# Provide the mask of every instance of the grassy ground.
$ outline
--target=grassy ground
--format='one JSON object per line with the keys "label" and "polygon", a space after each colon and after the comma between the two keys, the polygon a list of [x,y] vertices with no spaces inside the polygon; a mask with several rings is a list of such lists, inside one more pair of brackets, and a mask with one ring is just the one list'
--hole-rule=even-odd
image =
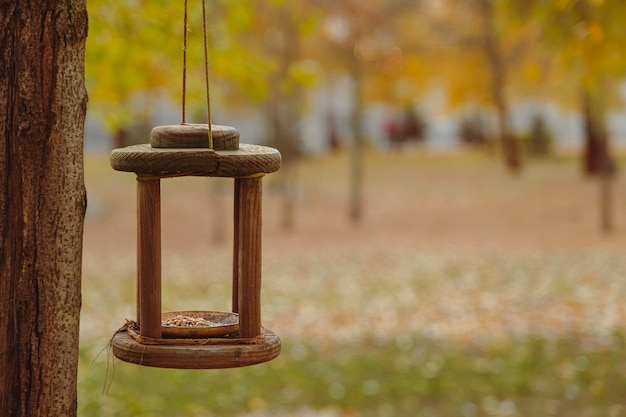
{"label": "grassy ground", "polygon": [[[134,318],[135,254],[135,203],[133,175],[111,171],[105,157],[88,157],[86,169],[90,209],[86,222],[79,397],[80,416],[431,416],[626,416],[626,353],[623,336],[626,319],[626,232],[624,180],[619,176],[614,183],[615,230],[608,235],[599,232],[598,183],[580,176],[576,161],[567,158],[530,164],[521,176],[508,176],[498,162],[473,154],[431,155],[418,151],[367,155],[363,220],[358,226],[348,221],[349,155],[339,154],[307,160],[296,169],[295,229],[288,231],[282,227],[283,204],[280,174],[269,175],[265,180],[263,307],[264,324],[283,338],[283,354],[273,362],[244,369],[216,371],[159,370],[129,365],[100,352],[125,318]],[[163,181],[164,309],[229,309],[231,192],[229,181],[189,178]]]}

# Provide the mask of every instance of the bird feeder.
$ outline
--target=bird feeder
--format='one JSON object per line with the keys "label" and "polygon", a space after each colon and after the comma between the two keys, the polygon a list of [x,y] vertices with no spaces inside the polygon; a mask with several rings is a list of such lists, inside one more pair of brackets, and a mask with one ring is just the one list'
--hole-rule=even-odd
{"label": "bird feeder", "polygon": [[[281,154],[271,147],[239,143],[239,133],[234,128],[215,125],[207,124],[183,124],[154,127],[149,144],[136,145],[113,150],[110,159],[114,170],[136,173],[137,183],[137,266],[137,320],[128,323],[112,337],[112,349],[115,356],[124,361],[147,366],[170,368],[197,369],[230,368],[258,364],[279,356],[281,343],[277,335],[262,326],[260,297],[261,285],[261,271],[262,177],[280,169]],[[192,176],[232,178],[234,182],[234,223],[232,287],[232,312],[192,311],[162,312],[161,297],[161,201],[160,182],[165,178]]]}

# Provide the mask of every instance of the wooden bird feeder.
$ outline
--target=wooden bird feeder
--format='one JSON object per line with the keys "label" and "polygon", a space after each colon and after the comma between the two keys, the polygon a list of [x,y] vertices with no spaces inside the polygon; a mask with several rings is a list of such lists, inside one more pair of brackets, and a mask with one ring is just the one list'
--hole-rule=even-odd
{"label": "wooden bird feeder", "polygon": [[[280,169],[281,155],[277,150],[269,147],[239,143],[239,134],[234,128],[207,124],[183,124],[155,127],[152,132],[150,143],[112,150],[111,165],[115,170],[135,173],[137,177],[138,226],[137,321],[130,322],[113,336],[112,345],[114,355],[121,360],[146,366],[191,369],[206,369],[240,367],[269,361],[279,355],[281,343],[277,335],[262,327],[260,298],[261,284],[261,252],[262,176]],[[234,179],[234,235],[232,285],[232,312],[196,311],[162,312],[161,299],[161,236],[160,179],[183,176],[226,177]],[[184,321],[190,321],[198,327],[193,327]]]}

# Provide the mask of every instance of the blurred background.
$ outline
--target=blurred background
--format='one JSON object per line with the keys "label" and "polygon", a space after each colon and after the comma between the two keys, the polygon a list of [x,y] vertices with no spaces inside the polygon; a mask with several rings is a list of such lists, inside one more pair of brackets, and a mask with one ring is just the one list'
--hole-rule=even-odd
{"label": "blurred background", "polygon": [[[90,24],[86,53],[86,71],[89,102],[85,139],[88,209],[85,231],[79,413],[84,416],[538,416],[626,416],[626,353],[624,349],[626,266],[625,184],[619,169],[626,143],[626,29],[624,0],[256,0],[207,1],[208,50],[212,123],[237,127],[242,142],[276,146],[283,156],[282,170],[265,178],[263,322],[283,339],[283,354],[273,362],[245,369],[218,371],[162,371],[115,362],[104,348],[114,331],[135,314],[135,176],[113,171],[107,162],[110,149],[148,141],[152,126],[181,123],[183,63],[184,2],[163,0],[87,0]],[[163,181],[164,309],[229,309],[233,190],[228,180],[181,178]],[[186,122],[207,123],[202,2],[188,1]]]}

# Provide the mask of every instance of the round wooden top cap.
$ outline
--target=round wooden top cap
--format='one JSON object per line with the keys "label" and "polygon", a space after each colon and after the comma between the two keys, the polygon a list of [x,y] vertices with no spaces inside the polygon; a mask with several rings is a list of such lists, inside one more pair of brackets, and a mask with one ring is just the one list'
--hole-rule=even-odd
{"label": "round wooden top cap", "polygon": [[206,148],[156,148],[148,144],[141,144],[113,150],[110,157],[111,167],[116,170],[135,173],[139,176],[164,178],[168,177],[189,176],[228,177],[234,178],[268,174],[279,170],[281,163],[281,155],[279,151],[273,148],[259,145],[241,144],[237,150],[218,151]]}
{"label": "round wooden top cap", "polygon": [[[151,133],[150,143],[153,148],[209,148],[209,130],[207,124],[179,124],[177,125],[166,125],[154,127]],[[211,129],[212,149],[217,150],[237,150],[239,147],[239,133],[234,127],[211,124]]]}
{"label": "round wooden top cap", "polygon": [[139,176],[150,177],[195,176],[228,177],[245,177],[276,172],[281,166],[281,156],[278,150],[269,147],[239,143],[239,132],[233,127],[216,125],[212,125],[212,135],[213,148],[209,149],[209,132],[207,124],[160,125],[152,129],[150,144],[136,145],[113,150],[110,157],[111,165],[115,170],[135,173]]}

